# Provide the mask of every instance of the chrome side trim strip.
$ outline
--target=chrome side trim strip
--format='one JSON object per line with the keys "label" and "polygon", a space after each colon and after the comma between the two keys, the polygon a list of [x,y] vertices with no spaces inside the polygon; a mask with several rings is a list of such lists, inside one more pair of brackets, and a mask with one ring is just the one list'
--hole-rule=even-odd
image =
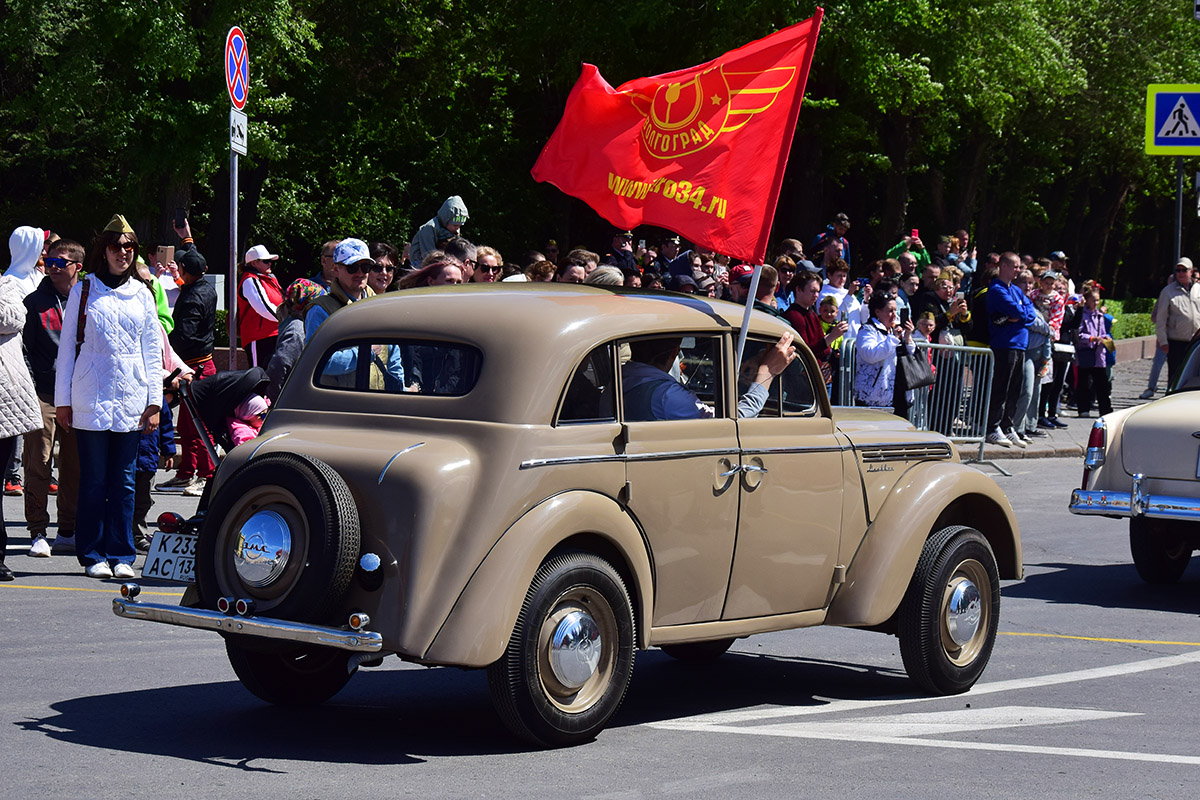
{"label": "chrome side trim strip", "polygon": [[376,484],[381,484],[388,470],[394,461],[399,457],[425,444],[424,442],[419,442],[404,449],[396,453],[390,458],[381,471]]}
{"label": "chrome side trim strip", "polygon": [[270,437],[257,445],[251,453],[247,461],[252,460],[257,454],[260,449],[267,444],[278,439],[283,438],[291,434],[289,432],[284,432]]}
{"label": "chrome side trim strip", "polygon": [[715,449],[668,451],[639,454],[609,454],[586,456],[575,456],[539,459],[531,459],[521,462],[519,469],[561,465],[618,462],[639,462],[665,460],[679,458],[730,455],[738,455],[740,450],[725,448]]}
{"label": "chrome side trim strip", "polygon": [[227,634],[250,636],[316,645],[356,652],[374,653],[382,650],[383,638],[378,632],[354,631],[259,617],[226,616],[218,612],[163,604],[146,603],[120,598],[113,598],[113,613],[120,617],[215,631]]}
{"label": "chrome side trim strip", "polygon": [[741,452],[745,455],[763,455],[808,453],[841,452],[852,448],[845,445],[831,445],[827,446],[772,447],[768,448],[763,448],[743,449]]}
{"label": "chrome side trim strip", "polygon": [[1200,499],[1195,498],[1161,495],[1140,494],[1136,499],[1131,493],[1096,490],[1087,491],[1077,489],[1072,492],[1069,509],[1073,513],[1079,515],[1114,516],[1121,517],[1142,516],[1161,519],[1200,520]]}

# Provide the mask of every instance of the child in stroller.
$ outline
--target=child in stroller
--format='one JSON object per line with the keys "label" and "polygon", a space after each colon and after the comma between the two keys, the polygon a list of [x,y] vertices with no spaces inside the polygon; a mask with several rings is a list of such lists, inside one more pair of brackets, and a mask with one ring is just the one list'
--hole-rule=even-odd
{"label": "child in stroller", "polygon": [[269,404],[264,398],[270,381],[263,367],[253,367],[247,370],[223,372],[193,384],[180,385],[180,397],[191,414],[214,463],[220,461],[215,447],[219,446],[226,452],[255,435]]}

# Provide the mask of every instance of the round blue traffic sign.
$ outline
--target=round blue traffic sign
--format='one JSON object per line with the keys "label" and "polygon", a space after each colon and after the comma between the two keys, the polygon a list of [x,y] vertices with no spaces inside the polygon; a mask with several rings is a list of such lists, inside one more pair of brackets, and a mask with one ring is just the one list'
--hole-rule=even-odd
{"label": "round blue traffic sign", "polygon": [[245,36],[239,27],[233,26],[228,33],[225,48],[225,73],[227,88],[232,105],[238,110],[242,110],[248,98],[249,73],[248,68],[248,51]]}

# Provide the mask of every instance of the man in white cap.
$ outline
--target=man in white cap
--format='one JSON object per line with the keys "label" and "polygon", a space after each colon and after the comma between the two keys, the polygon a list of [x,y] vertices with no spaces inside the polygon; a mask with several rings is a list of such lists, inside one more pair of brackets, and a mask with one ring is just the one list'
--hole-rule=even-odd
{"label": "man in white cap", "polygon": [[266,367],[274,351],[278,335],[278,322],[276,311],[283,299],[283,292],[277,279],[272,273],[272,265],[280,257],[271,253],[265,245],[255,245],[246,252],[237,301],[238,337],[246,352],[251,366]]}
{"label": "man in white cap", "polygon": [[1155,320],[1157,347],[1167,353],[1168,385],[1173,385],[1192,338],[1200,328],[1200,286],[1193,279],[1193,263],[1189,257],[1180,257],[1174,268],[1174,280],[1163,289],[1158,299]]}

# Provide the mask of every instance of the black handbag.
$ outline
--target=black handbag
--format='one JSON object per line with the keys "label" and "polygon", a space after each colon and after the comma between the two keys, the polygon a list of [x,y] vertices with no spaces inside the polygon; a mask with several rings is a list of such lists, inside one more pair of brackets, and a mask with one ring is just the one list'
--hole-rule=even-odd
{"label": "black handbag", "polygon": [[905,390],[910,390],[934,385],[935,381],[935,376],[931,365],[921,352],[911,354],[905,346],[901,345],[897,351],[897,380]]}

